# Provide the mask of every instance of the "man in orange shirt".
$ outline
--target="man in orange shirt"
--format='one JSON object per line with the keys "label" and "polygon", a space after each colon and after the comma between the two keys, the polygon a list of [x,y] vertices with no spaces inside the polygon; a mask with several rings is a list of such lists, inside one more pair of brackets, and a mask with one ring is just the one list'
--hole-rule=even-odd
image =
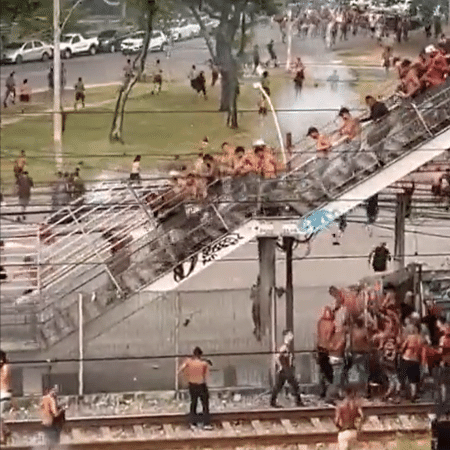
{"label": "man in orange shirt", "polygon": [[193,356],[187,359],[179,369],[179,373],[183,373],[188,383],[191,402],[190,407],[190,416],[189,418],[191,427],[196,427],[198,423],[197,406],[199,398],[201,400],[203,412],[203,425],[204,429],[212,429],[210,422],[209,401],[209,394],[207,384],[207,379],[209,372],[208,362],[202,359],[203,351],[198,347],[196,347],[193,352]]}

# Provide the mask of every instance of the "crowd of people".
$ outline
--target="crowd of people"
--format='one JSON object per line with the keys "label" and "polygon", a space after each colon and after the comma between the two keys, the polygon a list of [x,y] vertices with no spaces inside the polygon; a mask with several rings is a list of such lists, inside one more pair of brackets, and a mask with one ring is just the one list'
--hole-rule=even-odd
{"label": "crowd of people", "polygon": [[402,97],[414,99],[430,88],[437,87],[445,83],[450,72],[449,59],[450,61],[450,54],[447,53],[448,49],[445,36],[437,45],[429,45],[421,52],[416,60],[404,59],[393,57],[392,62],[397,72],[400,82],[396,92]]}
{"label": "crowd of people", "polygon": [[[182,167],[180,171],[170,171],[170,182],[165,197],[167,206],[170,202],[168,197],[175,196],[178,203],[184,200],[191,201],[203,202],[216,193],[218,185],[226,178],[231,178],[235,180],[243,180],[253,177],[261,177],[268,180],[275,178],[284,171],[284,165],[278,161],[274,149],[265,144],[263,140],[256,140],[251,148],[246,149],[241,146],[235,146],[227,142],[222,142],[220,154],[213,154],[208,152],[209,144],[208,138],[206,136],[202,142],[198,156],[194,162]],[[150,195],[148,199],[149,203],[155,202],[156,195]],[[137,178],[132,171],[131,178]]]}
{"label": "crowd of people", "polygon": [[446,387],[450,380],[450,327],[441,311],[432,300],[427,302],[427,313],[422,319],[416,308],[417,302],[414,294],[409,291],[401,298],[398,290],[392,283],[387,283],[382,291],[379,284],[372,288],[360,288],[353,290],[330,287],[329,292],[333,299],[333,304],[324,308],[317,325],[317,360],[320,370],[321,397],[331,404],[341,397],[347,386],[355,387],[361,395],[370,398],[375,395],[375,387],[381,388],[385,400],[396,402],[403,398],[417,400],[424,377],[431,375],[441,388],[436,398],[447,399]]}

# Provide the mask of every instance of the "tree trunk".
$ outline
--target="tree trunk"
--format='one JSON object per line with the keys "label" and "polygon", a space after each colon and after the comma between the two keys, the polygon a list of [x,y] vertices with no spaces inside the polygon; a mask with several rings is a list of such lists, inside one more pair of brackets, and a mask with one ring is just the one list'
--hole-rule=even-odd
{"label": "tree trunk", "polygon": [[143,43],[143,48],[133,63],[133,68],[136,70],[133,75],[125,80],[119,91],[118,98],[116,104],[110,133],[109,137],[111,142],[117,142],[124,143],[123,136],[123,129],[124,115],[126,103],[130,93],[137,81],[140,80],[145,69],[145,65],[153,28],[153,20],[156,10],[156,0],[147,0],[146,5],[146,34]]}
{"label": "tree trunk", "polygon": [[237,55],[240,57],[244,55],[246,43],[246,26],[245,13],[242,13],[241,24],[241,34],[240,47]]}

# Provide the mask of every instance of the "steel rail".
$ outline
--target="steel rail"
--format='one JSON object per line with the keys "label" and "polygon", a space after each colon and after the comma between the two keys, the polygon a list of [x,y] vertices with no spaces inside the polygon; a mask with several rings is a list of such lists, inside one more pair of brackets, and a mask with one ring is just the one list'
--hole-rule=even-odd
{"label": "steel rail", "polygon": [[[128,427],[135,425],[162,425],[166,424],[177,425],[187,423],[187,415],[183,413],[168,413],[164,414],[147,414],[81,417],[68,418],[63,429],[83,428],[117,427],[121,426]],[[332,407],[318,408],[313,408],[309,408],[241,410],[213,413],[211,418],[213,423],[245,421],[259,420],[264,421],[275,421],[283,419],[297,420],[315,418],[333,418],[336,410]],[[434,403],[427,403],[409,404],[405,403],[396,405],[367,405],[362,408],[365,416],[383,416],[422,414],[432,414]],[[5,422],[6,426],[13,432],[28,432],[41,430],[42,426],[40,420],[14,420]]]}
{"label": "steel rail", "polygon": [[[329,431],[322,432],[309,432],[305,433],[297,432],[291,434],[279,432],[275,433],[233,436],[201,436],[161,439],[162,438],[140,440],[97,441],[63,444],[62,447],[66,450],[123,450],[127,449],[142,450],[212,449],[222,449],[241,448],[246,445],[257,446],[267,446],[294,445],[308,445],[322,443],[335,443],[337,439],[337,432]],[[430,435],[429,431],[424,428],[412,428],[403,432],[394,429],[361,431],[358,438],[359,442],[384,441],[395,439],[404,434],[411,438],[421,437]],[[16,450],[47,450],[47,446],[24,446],[4,447]]]}

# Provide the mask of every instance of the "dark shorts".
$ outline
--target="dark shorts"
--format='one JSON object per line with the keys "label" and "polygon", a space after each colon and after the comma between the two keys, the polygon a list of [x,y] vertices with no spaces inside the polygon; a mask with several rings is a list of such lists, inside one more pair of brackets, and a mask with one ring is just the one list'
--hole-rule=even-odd
{"label": "dark shorts", "polygon": [[51,445],[59,444],[60,442],[61,427],[51,426],[44,426],[44,432],[45,438],[47,443]]}
{"label": "dark shorts", "polygon": [[410,361],[402,359],[401,370],[403,371],[403,375],[407,378],[410,383],[419,383],[420,381],[420,363],[415,361]]}
{"label": "dark shorts", "polygon": [[78,93],[75,93],[75,100],[78,101],[80,100],[83,101],[85,100],[85,94],[80,92],[76,92]]}
{"label": "dark shorts", "polygon": [[443,384],[450,385],[450,366],[446,365],[447,366],[441,366],[439,372],[439,380],[440,384]]}
{"label": "dark shorts", "polygon": [[23,102],[29,102],[30,100],[30,96],[26,94],[21,94],[20,97],[20,101]]}

